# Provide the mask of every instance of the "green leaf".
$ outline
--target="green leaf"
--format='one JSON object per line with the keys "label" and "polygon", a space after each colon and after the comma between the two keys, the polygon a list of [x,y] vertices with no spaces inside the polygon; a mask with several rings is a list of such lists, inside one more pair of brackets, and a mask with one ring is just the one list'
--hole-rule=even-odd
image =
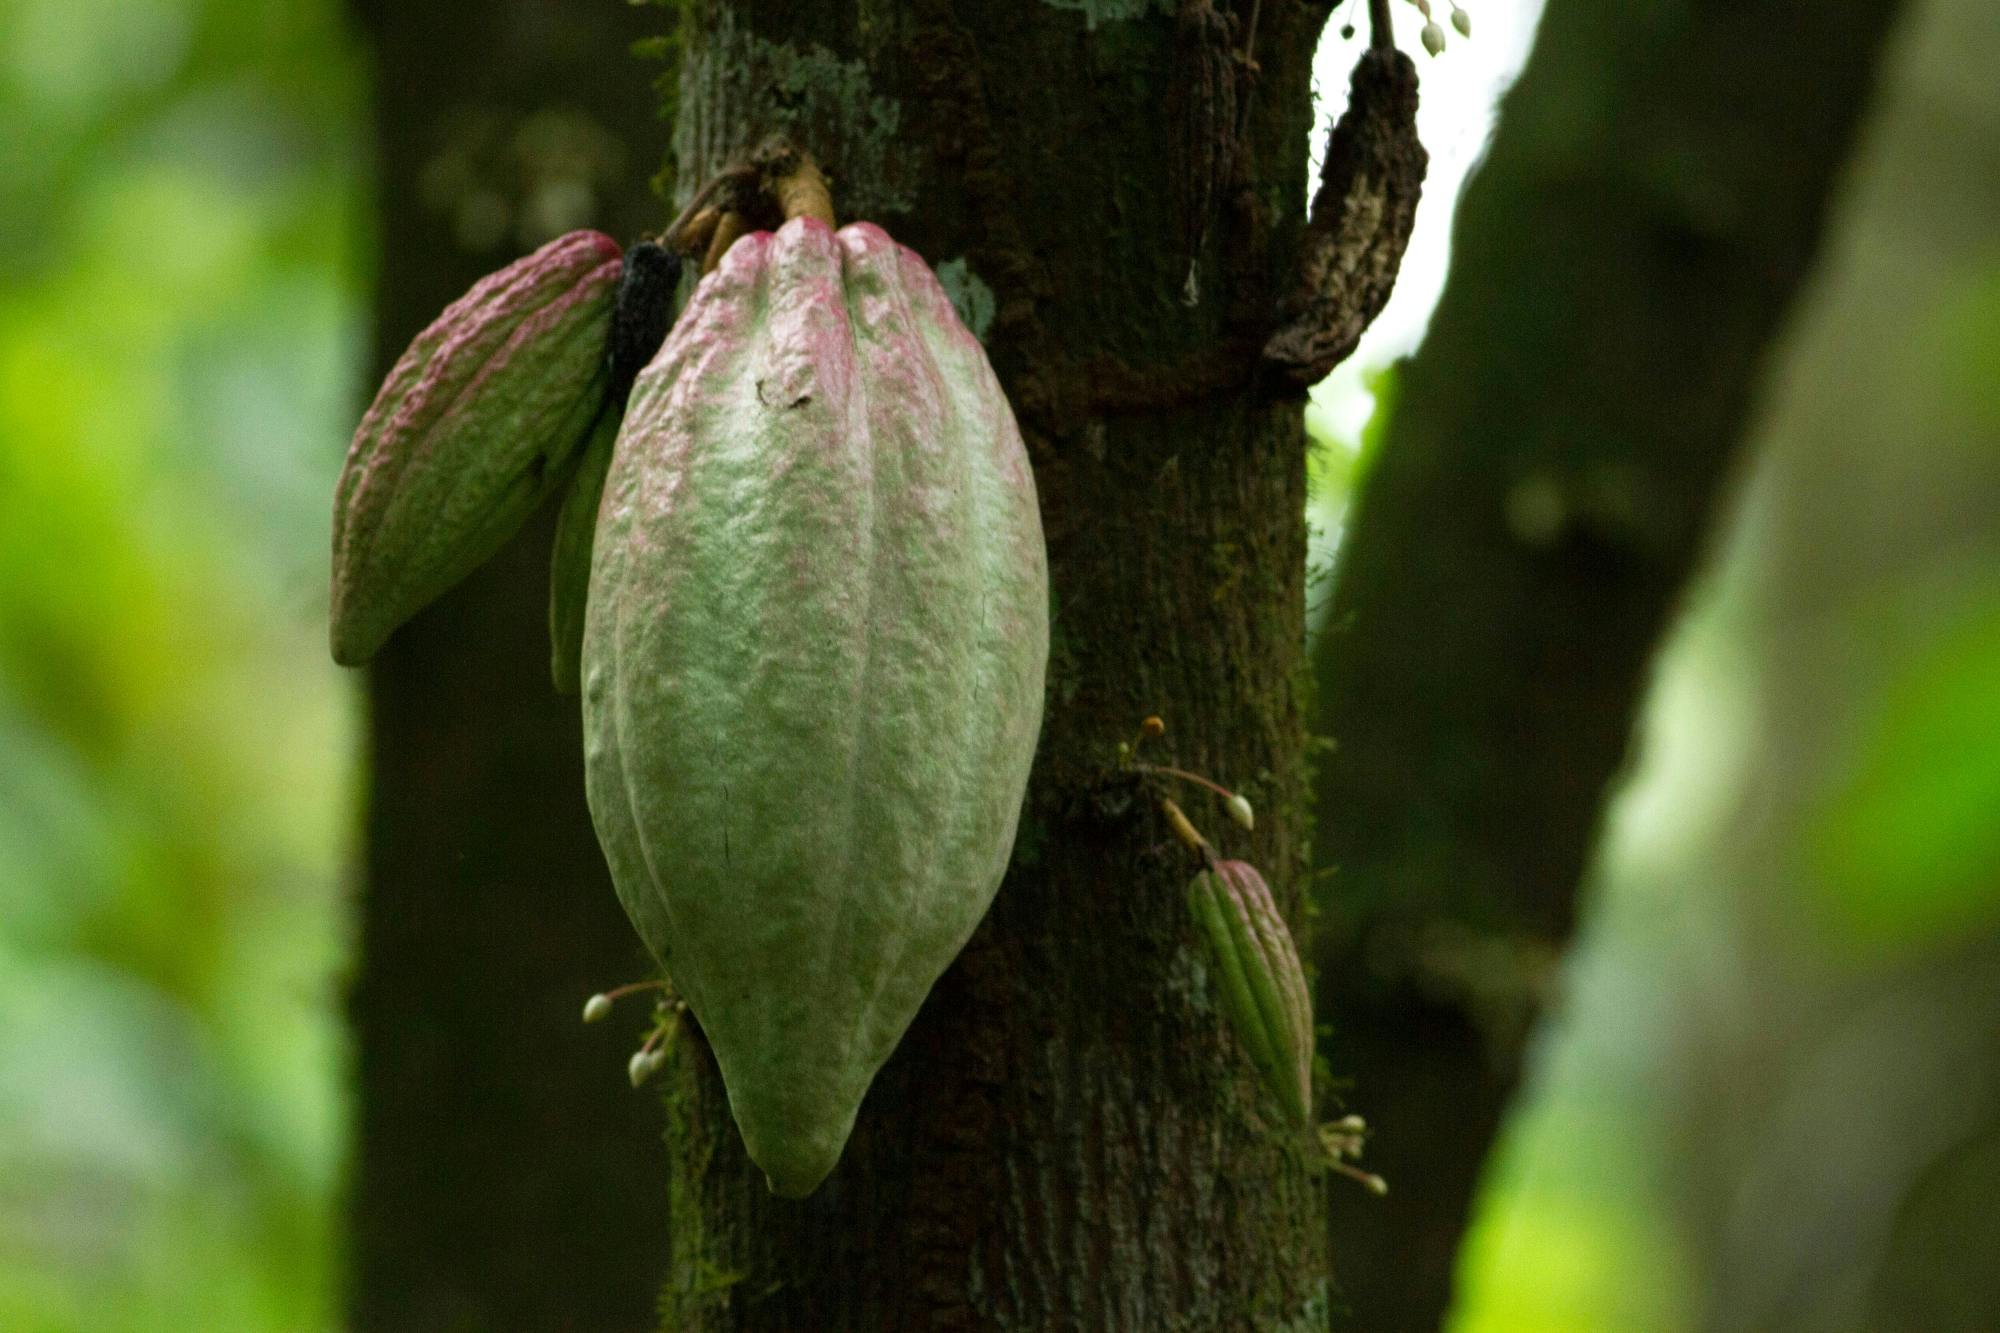
{"label": "green leaf", "polygon": [[1886,687],[1847,780],[1808,829],[1805,853],[1842,932],[1855,943],[1900,951],[2000,924],[2000,593],[1960,620]]}

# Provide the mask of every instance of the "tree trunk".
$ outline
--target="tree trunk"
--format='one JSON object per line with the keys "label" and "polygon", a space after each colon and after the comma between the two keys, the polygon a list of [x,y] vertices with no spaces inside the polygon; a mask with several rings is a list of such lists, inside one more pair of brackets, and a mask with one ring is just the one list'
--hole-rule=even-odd
{"label": "tree trunk", "polygon": [[1255,350],[1290,270],[1306,194],[1309,64],[1323,9],[1265,2],[1255,33],[1256,74],[1236,58],[1256,7],[1127,0],[969,6],[938,0],[699,0],[683,8],[676,153],[680,194],[773,131],[786,131],[829,169],[841,218],[875,220],[942,270],[989,346],[1035,460],[1050,550],[1055,612],[1047,720],[1013,866],[989,917],[936,990],[870,1093],[841,1166],[809,1200],[776,1199],[744,1157],[710,1054],[692,1037],[667,1078],[673,1264],[662,1295],[663,1329],[1323,1328],[1330,1306],[1323,1184],[1300,1132],[1286,1129],[1206,992],[1182,895],[1191,867],[1114,753],[1147,713],[1168,721],[1163,753],[1246,786],[1262,812],[1255,835],[1220,840],[1267,870],[1286,909],[1300,902],[1307,800],[1302,709],[1303,448],[1300,404],[1254,388]]}
{"label": "tree trunk", "polygon": [[[351,999],[357,1062],[356,1155],[351,1182],[350,1321],[357,1330],[631,1330],[647,1323],[667,1241],[658,1109],[625,1086],[618,1036],[577,1025],[582,998],[647,966],[596,850],[583,797],[579,709],[550,691],[545,606],[550,532],[546,514],[486,568],[393,638],[368,674],[371,766],[357,972]],[[470,283],[556,229],[587,223],[627,239],[663,221],[664,208],[644,184],[659,139],[647,70],[628,55],[648,16],[615,3],[559,6],[535,0],[370,0],[357,4],[375,52],[380,266],[375,358],[378,370]]]}
{"label": "tree trunk", "polygon": [[1319,860],[1333,871],[1317,957],[1334,1067],[1354,1074],[1356,1103],[1379,1129],[1370,1161],[1393,1185],[1386,1201],[1335,1195],[1341,1286],[1359,1329],[1437,1328],[1447,1305],[1452,1267],[1485,1154],[1521,1075],[1523,1046],[1574,922],[1578,886],[1607,786],[1622,761],[1651,655],[1714,514],[1718,490],[1750,414],[1762,356],[1807,272],[1897,4],[1874,0],[1802,5],[1705,0],[1637,7],[1551,0],[1531,63],[1505,104],[1494,152],[1465,197],[1451,281],[1420,356],[1407,368],[1389,436],[1357,495],[1317,670],[1322,728],[1334,745],[1319,774]]}

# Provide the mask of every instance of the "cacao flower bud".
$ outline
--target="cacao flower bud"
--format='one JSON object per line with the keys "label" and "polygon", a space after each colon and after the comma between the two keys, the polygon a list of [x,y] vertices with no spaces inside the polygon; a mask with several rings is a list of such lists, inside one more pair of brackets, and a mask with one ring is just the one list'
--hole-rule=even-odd
{"label": "cacao flower bud", "polygon": [[642,1048],[629,1058],[627,1066],[628,1081],[634,1089],[639,1088],[664,1066],[666,1056],[664,1051],[657,1048]]}
{"label": "cacao flower bud", "polygon": [[392,369],[355,434],[337,487],[333,534],[331,644],[334,660],[349,666],[366,662],[397,627],[472,571],[504,542],[562,480],[603,404],[607,376],[606,345],[621,256],[616,242],[598,232],[566,234],[479,282],[416,338]]}
{"label": "cacao flower bud", "polygon": [[1187,891],[1190,910],[1206,940],[1219,977],[1224,1008],[1243,1046],[1286,1111],[1302,1124],[1310,1121],[1312,1060],[1314,1041],[1311,1004],[1304,972],[1293,940],[1260,873],[1245,861],[1219,860],[1196,876]]}
{"label": "cacao flower bud", "polygon": [[1247,831],[1254,831],[1255,821],[1254,810],[1247,798],[1238,793],[1229,795],[1225,803],[1230,817],[1240,826]]}
{"label": "cacao flower bud", "polygon": [[985,912],[1008,864],[1040,724],[1048,643],[1046,562],[1034,482],[1015,421],[984,353],[921,258],[865,222],[838,231],[810,215],[736,240],[634,387],[602,495],[582,650],[588,803],[622,903],[707,1034],[748,1152],[780,1195],[805,1196],[835,1167],[869,1084]]}

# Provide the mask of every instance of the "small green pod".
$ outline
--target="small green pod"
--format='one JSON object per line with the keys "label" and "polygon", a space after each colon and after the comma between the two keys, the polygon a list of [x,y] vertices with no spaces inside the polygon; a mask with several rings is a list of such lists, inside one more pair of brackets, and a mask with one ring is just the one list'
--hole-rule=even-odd
{"label": "small green pod", "polygon": [[1218,861],[1195,877],[1188,889],[1188,904],[1218,970],[1225,1011],[1248,1055],[1287,1112],[1302,1124],[1310,1122],[1313,1030],[1309,992],[1294,941],[1261,875],[1245,861]]}

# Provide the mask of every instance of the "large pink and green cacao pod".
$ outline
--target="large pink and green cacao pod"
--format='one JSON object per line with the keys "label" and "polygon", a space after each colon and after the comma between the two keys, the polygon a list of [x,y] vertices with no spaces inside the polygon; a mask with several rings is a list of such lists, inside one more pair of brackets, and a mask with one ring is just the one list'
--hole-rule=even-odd
{"label": "large pink and green cacao pod", "polygon": [[1046,559],[1032,474],[1012,415],[988,361],[922,260],[868,223],[839,230],[805,217],[739,240],[701,285],[659,355],[637,381],[606,480],[593,556],[582,665],[589,804],[623,904],[705,1031],[748,1151],[780,1194],[810,1193],[837,1163],[867,1087],[985,912],[1007,867],[1039,728],[1048,642]]}
{"label": "large pink and green cacao pod", "polygon": [[568,233],[482,280],[415,338],[391,371],[355,434],[336,490],[331,591],[331,649],[336,661],[352,666],[367,661],[397,627],[468,574],[503,544],[566,476],[605,398],[607,341],[621,272],[620,245],[600,232]]}
{"label": "large pink and green cacao pod", "polygon": [[1314,1033],[1309,990],[1296,945],[1261,874],[1247,862],[1220,859],[1196,876],[1187,890],[1190,910],[1208,945],[1223,1006],[1244,1049],[1288,1115],[1302,1124],[1310,1122]]}

